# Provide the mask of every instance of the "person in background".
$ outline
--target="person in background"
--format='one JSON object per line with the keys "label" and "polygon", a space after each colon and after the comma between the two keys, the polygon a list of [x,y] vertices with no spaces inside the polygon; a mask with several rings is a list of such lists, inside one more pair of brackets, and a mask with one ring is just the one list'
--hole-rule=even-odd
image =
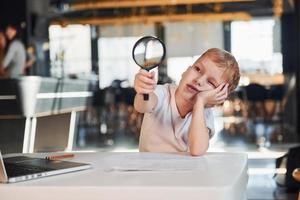
{"label": "person in background", "polygon": [[[196,60],[197,61],[184,72],[178,86],[171,84],[157,85],[154,77],[154,72],[149,72],[145,70],[140,70],[135,77],[134,87],[137,93],[134,102],[134,107],[138,112],[145,113],[142,124],[139,143],[139,150],[142,152],[162,152],[167,153],[184,152],[188,152],[193,156],[205,155],[209,145],[209,139],[214,135],[214,119],[211,107],[222,104],[227,98],[229,93],[237,87],[240,76],[238,64],[233,55],[226,51],[217,48],[213,48],[208,50]],[[149,94],[149,100],[145,101],[142,94]]]}
{"label": "person in background", "polygon": [[5,72],[5,76],[11,78],[16,78],[23,74],[23,69],[25,65],[26,61],[26,51],[24,46],[22,42],[18,37],[19,30],[18,30],[17,26],[12,25],[8,25],[5,31],[6,37],[9,43],[2,65]]}
{"label": "person in background", "polygon": [[29,46],[27,49],[26,56],[26,61],[25,65],[23,69],[23,74],[26,75],[30,75],[30,72],[33,67],[34,64],[36,59],[35,55],[35,51],[33,46]]}
{"label": "person in background", "polygon": [[3,68],[1,63],[3,62],[5,54],[6,44],[6,40],[5,35],[3,31],[0,31],[0,76],[4,76],[5,72]]}

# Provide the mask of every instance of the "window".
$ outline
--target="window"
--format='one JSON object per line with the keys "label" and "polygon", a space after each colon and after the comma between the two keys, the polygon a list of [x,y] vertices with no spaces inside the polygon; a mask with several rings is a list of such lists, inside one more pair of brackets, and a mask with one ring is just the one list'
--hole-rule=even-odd
{"label": "window", "polygon": [[62,27],[57,25],[51,25],[49,28],[50,52],[51,68],[51,72],[52,76],[59,77],[71,74],[87,74],[91,72],[91,51],[90,28],[88,25],[70,25],[66,27]]}
{"label": "window", "polygon": [[108,38],[104,37],[105,38],[99,38],[98,42],[99,52],[99,80],[100,88],[107,87],[111,85],[112,81],[116,79],[128,81],[129,85],[133,87],[134,77],[137,72],[138,72],[139,68],[132,58],[132,50],[134,43],[141,37],[112,37]]}
{"label": "window", "polygon": [[278,73],[282,73],[282,56],[281,52],[276,52],[276,46],[280,43],[280,39],[276,37],[276,30],[281,27],[276,26],[277,22],[273,19],[257,19],[250,21],[240,21],[232,22],[231,26],[231,30],[232,52],[235,56],[239,62],[241,71],[245,73],[256,73],[267,74],[272,75]]}

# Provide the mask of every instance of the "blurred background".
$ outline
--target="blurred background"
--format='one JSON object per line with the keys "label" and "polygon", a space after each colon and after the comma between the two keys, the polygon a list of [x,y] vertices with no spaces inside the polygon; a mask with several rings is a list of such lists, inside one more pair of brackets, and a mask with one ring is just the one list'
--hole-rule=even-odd
{"label": "blurred background", "polygon": [[139,133],[143,116],[133,109],[133,100],[135,93],[133,86],[134,75],[139,69],[132,59],[132,47],[139,38],[146,35],[156,36],[166,43],[167,54],[163,64],[156,70],[158,83],[178,83],[184,70],[190,65],[207,49],[213,47],[222,48],[233,53],[239,63],[242,76],[238,87],[222,106],[214,108],[216,134],[210,141],[210,151],[235,151],[248,153],[250,170],[248,199],[296,199],[296,196],[278,187],[272,177],[276,171],[274,160],[287,152],[290,147],[296,146],[299,142],[300,107],[299,103],[300,63],[300,3],[295,0],[139,0],[6,0],[0,2],[0,33],[6,36],[0,47],[0,69],[5,65],[4,61],[13,43],[7,36],[7,26],[11,25],[16,28],[18,39],[24,46],[26,58],[21,67],[21,72],[16,77],[3,73],[0,82],[0,148],[3,153],[24,153],[58,151],[137,151]]}

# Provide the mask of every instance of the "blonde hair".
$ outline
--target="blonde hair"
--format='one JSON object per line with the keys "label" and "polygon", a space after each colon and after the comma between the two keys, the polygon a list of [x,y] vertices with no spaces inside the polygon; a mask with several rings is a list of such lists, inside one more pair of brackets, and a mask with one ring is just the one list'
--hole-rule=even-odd
{"label": "blonde hair", "polygon": [[240,76],[239,67],[237,62],[234,56],[230,53],[224,50],[217,48],[210,48],[212,49],[208,49],[205,53],[202,54],[200,58],[207,56],[219,67],[221,68],[225,68],[224,73],[225,78],[228,80],[229,86],[228,88],[229,92],[232,92],[237,86],[239,82]]}

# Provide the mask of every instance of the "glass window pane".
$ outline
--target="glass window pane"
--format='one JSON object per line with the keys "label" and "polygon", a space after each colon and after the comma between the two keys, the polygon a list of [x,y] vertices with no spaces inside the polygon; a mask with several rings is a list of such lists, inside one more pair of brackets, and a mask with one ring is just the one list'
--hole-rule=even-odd
{"label": "glass window pane", "polygon": [[58,25],[51,25],[49,28],[50,52],[51,67],[51,71],[53,76],[59,76],[72,74],[80,74],[78,73],[86,74],[91,72],[91,51],[90,30],[90,26],[86,25],[70,25],[66,27],[62,27]]}
{"label": "glass window pane", "polygon": [[246,21],[240,21],[232,22],[231,29],[232,53],[234,54],[238,61],[242,72],[249,73],[253,72],[257,73],[268,74],[282,73],[282,56],[280,52],[274,52],[274,39],[278,39],[275,35],[274,29],[275,25],[275,19],[259,19],[245,22]]}
{"label": "glass window pane", "polygon": [[99,80],[100,88],[102,88],[110,86],[113,80],[117,79],[122,80],[128,80],[129,86],[133,86],[134,78],[135,74],[138,72],[139,68],[133,60],[132,55],[132,48],[134,44],[140,37],[118,37],[114,38],[99,38],[98,42],[99,52]]}

